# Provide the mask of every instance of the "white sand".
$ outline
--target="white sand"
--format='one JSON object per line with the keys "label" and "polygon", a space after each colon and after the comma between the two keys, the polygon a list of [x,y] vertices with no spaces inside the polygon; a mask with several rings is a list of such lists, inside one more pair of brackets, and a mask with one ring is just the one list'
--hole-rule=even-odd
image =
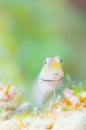
{"label": "white sand", "polygon": [[[15,118],[16,119],[11,119],[7,121],[2,122],[0,125],[0,130],[86,130],[86,112],[82,113],[84,112],[76,111],[72,111],[70,112],[66,112],[58,116],[56,121],[54,122],[53,123],[52,119],[44,118],[34,117],[32,118],[28,117],[24,119],[23,118],[23,123],[27,126],[26,128],[22,127],[21,128],[21,124],[19,120]],[[53,128],[51,127],[52,125],[53,127]],[[50,129],[51,128],[53,129]]]}
{"label": "white sand", "polygon": [[68,114],[60,117],[58,117],[58,119],[56,121],[52,130],[86,130],[86,113],[83,113],[79,111],[76,111],[72,112],[66,113]]}

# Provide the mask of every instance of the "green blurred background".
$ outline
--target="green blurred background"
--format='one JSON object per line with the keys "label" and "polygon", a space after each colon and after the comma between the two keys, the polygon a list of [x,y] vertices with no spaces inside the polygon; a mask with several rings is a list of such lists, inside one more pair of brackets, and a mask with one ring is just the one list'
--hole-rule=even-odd
{"label": "green blurred background", "polygon": [[63,66],[65,74],[69,74],[74,80],[86,80],[86,11],[83,3],[81,7],[80,4],[72,2],[72,0],[18,0],[0,0],[0,76],[6,78],[7,81],[12,80],[16,86],[27,87],[29,88],[37,75],[38,75],[43,64],[44,60],[47,56],[51,56],[52,57],[58,55],[63,58]]}

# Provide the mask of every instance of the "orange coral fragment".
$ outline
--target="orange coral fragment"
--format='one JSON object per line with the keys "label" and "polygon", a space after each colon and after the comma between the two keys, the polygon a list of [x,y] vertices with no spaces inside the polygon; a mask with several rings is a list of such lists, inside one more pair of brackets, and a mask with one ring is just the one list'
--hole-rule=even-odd
{"label": "orange coral fragment", "polygon": [[16,116],[17,119],[19,120],[21,127],[27,128],[23,121],[22,120],[20,116]]}
{"label": "orange coral fragment", "polygon": [[63,92],[68,102],[68,106],[69,105],[73,107],[76,108],[80,105],[80,102],[78,98],[73,92],[72,90],[66,88],[66,90],[65,88]]}
{"label": "orange coral fragment", "polygon": [[9,91],[11,87],[11,85],[9,83],[6,89],[5,93],[9,98]]}

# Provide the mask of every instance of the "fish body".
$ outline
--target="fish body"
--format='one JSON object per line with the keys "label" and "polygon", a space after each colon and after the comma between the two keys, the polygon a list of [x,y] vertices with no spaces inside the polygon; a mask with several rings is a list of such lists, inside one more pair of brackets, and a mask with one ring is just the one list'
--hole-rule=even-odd
{"label": "fish body", "polygon": [[57,56],[53,58],[49,57],[47,57],[42,68],[37,80],[33,88],[33,95],[32,95],[34,98],[35,104],[38,106],[44,105],[43,104],[47,96],[54,91],[55,91],[56,87],[57,89],[58,87],[61,83],[63,79],[64,75],[63,69],[62,66],[62,59],[59,57]]}

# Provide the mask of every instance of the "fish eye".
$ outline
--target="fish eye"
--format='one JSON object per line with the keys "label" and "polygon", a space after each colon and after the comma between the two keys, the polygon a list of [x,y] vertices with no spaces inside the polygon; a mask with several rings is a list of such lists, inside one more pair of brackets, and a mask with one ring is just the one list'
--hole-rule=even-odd
{"label": "fish eye", "polygon": [[63,61],[60,57],[60,61],[62,64]]}
{"label": "fish eye", "polygon": [[62,63],[63,62],[62,58],[61,58],[57,56],[55,58],[57,62]]}
{"label": "fish eye", "polygon": [[49,64],[51,60],[50,56],[49,58],[48,56],[44,62],[45,65]]}
{"label": "fish eye", "polygon": [[47,64],[47,61],[45,59],[44,64]]}

